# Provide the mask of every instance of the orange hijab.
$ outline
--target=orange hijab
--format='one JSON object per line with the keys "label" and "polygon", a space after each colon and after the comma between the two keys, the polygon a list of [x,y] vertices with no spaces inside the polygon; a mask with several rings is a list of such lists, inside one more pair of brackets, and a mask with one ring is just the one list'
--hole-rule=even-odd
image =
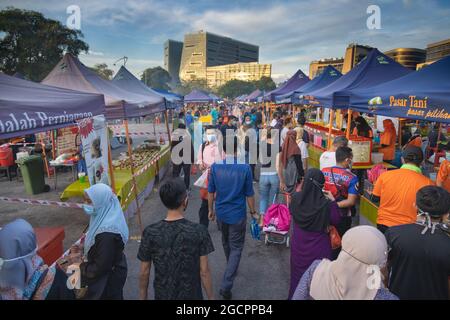
{"label": "orange hijab", "polygon": [[301,153],[300,149],[296,141],[297,134],[295,130],[289,130],[287,134],[282,147],[281,156],[281,161],[284,169],[285,168],[287,167],[288,159],[293,156],[296,155],[300,155]]}

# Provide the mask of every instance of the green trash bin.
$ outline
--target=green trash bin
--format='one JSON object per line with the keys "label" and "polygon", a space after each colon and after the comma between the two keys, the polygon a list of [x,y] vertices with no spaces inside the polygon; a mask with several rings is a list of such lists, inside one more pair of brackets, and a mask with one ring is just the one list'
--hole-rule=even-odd
{"label": "green trash bin", "polygon": [[44,166],[43,161],[41,156],[37,155],[27,156],[16,161],[20,168],[24,183],[26,192],[31,195],[38,194],[44,192],[45,186]]}

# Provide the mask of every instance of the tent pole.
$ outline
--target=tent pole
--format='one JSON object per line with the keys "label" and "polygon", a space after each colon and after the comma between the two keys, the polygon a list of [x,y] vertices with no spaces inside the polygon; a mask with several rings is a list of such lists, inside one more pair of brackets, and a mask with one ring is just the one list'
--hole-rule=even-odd
{"label": "tent pole", "polygon": [[129,133],[128,120],[126,119],[125,118],[124,123],[128,148],[128,152],[130,160],[130,167],[132,178],[133,187],[134,191],[135,199],[137,207],[138,222],[141,233],[142,235],[143,229],[141,215],[140,207],[139,205],[138,192],[136,179],[134,173],[134,165],[132,155],[132,148]]}
{"label": "tent pole", "polygon": [[116,194],[116,189],[114,173],[112,161],[112,152],[110,143],[108,141],[108,162],[110,173],[111,187],[114,193]]}
{"label": "tent pole", "polygon": [[333,126],[332,124],[334,120],[334,109],[331,109],[330,114],[329,128],[328,135],[328,139],[327,148],[330,149],[331,147],[332,140],[331,139],[332,130]]}
{"label": "tent pole", "polygon": [[401,150],[402,147],[402,123],[400,118],[399,120],[398,136],[399,140],[398,138],[399,142],[399,146]]}
{"label": "tent pole", "polygon": [[349,109],[348,112],[347,123],[346,134],[346,138],[349,139],[350,135],[351,124],[352,114],[352,109]]}
{"label": "tent pole", "polygon": [[54,161],[56,159],[55,155],[56,157],[56,149],[55,151],[56,146],[55,141],[56,143],[55,134],[55,130],[53,130],[51,131],[52,147],[52,156]]}
{"label": "tent pole", "polygon": [[168,117],[168,111],[166,108],[165,113],[165,117],[166,127],[168,135],[168,140],[170,144],[171,139],[171,135],[169,126]]}

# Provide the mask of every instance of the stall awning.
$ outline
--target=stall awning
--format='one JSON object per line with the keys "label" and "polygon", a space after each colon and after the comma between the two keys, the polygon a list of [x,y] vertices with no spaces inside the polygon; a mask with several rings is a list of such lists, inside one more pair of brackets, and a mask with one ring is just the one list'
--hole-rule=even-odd
{"label": "stall awning", "polygon": [[74,123],[75,120],[90,117],[97,115],[104,114],[105,110],[104,96],[101,94],[94,94],[59,88],[54,87],[32,82],[0,73],[0,138],[5,139],[60,128]]}
{"label": "stall awning", "polygon": [[152,101],[151,108],[152,113],[157,113],[165,110],[165,97],[161,94],[153,90],[147,86],[139,80],[130,72],[123,66],[119,70],[114,77],[112,81],[116,86],[124,90],[144,96],[148,97],[149,101]]}
{"label": "stall awning", "polygon": [[310,80],[303,72],[303,71],[299,69],[293,76],[282,85],[279,87],[269,92],[264,96],[264,100],[267,101],[275,101],[276,96],[278,96],[286,94],[295,90],[299,88]]}
{"label": "stall awning", "polygon": [[318,90],[330,84],[338,79],[342,76],[341,72],[340,72],[332,66],[328,65],[322,72],[313,79],[305,84],[299,88],[284,95],[276,97],[277,103],[291,103],[298,104],[303,102],[303,93],[310,91]]}
{"label": "stall awning", "polygon": [[366,88],[404,76],[412,71],[404,67],[379,51],[374,48],[364,59],[349,72],[330,84],[318,90],[304,92],[304,96],[313,96],[307,101],[311,104],[328,108],[349,108],[349,91],[359,88]]}
{"label": "stall awning", "polygon": [[42,82],[44,84],[85,92],[94,93],[100,93],[104,95],[105,99],[106,111],[105,115],[107,119],[119,119],[139,117],[152,113],[154,106],[159,104],[159,101],[155,101],[145,96],[121,89],[112,82],[104,79],[83,64],[76,58],[67,53]]}
{"label": "stall awning", "polygon": [[187,103],[204,103],[213,102],[214,99],[207,93],[199,90],[194,90],[184,97],[184,102]]}
{"label": "stall awning", "polygon": [[392,117],[407,118],[419,120],[433,121],[445,123],[450,123],[450,57],[446,57],[418,71],[409,74],[403,77],[368,88],[350,91],[350,105],[352,109],[363,111],[369,110],[376,114]]}

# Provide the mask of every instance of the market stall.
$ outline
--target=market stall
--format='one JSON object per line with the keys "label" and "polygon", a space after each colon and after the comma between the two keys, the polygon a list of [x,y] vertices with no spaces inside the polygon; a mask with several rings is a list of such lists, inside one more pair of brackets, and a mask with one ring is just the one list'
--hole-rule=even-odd
{"label": "market stall", "polygon": [[[167,117],[166,102],[164,97],[144,88],[132,79],[139,81],[123,69],[120,78],[117,78],[115,82],[105,80],[84,65],[76,58],[67,53],[62,59],[42,82],[59,87],[74,88],[81,91],[88,92],[100,92],[104,94],[105,98],[106,111],[105,115],[107,120],[122,120],[125,130],[129,156],[133,154],[128,125],[128,119],[137,118],[164,111],[167,125]],[[138,200],[140,196],[139,193],[138,181],[140,178],[132,160],[129,167],[130,175],[118,172],[119,176],[117,180],[120,181],[122,188],[130,183],[132,186],[130,195],[127,194],[126,198],[136,203],[135,210],[128,212],[130,216],[137,212],[140,227],[142,228],[139,205]],[[63,199],[70,198],[72,194],[79,195],[78,190],[89,186],[85,182],[75,181],[73,184],[69,185],[63,195]],[[116,184],[116,170],[113,169],[111,149],[109,148],[108,153],[110,178],[111,186],[116,193],[122,190]],[[153,170],[159,172],[158,162],[155,162]],[[119,82],[121,86],[126,86],[126,90],[116,84]],[[130,178],[131,182],[126,179]],[[170,138],[170,132],[168,134]]]}
{"label": "market stall", "polygon": [[[450,67],[450,57],[446,57],[416,72],[411,73],[403,77],[368,88],[357,90],[353,90],[350,94],[350,106],[356,110],[369,110],[374,114],[406,119],[430,121],[446,124],[450,124],[450,79],[449,75]],[[361,215],[370,223],[375,224],[377,215],[377,206],[370,200],[372,191],[372,185],[367,183],[361,202]]]}
{"label": "market stall", "polygon": [[[76,91],[48,86],[17,78],[8,76],[0,73],[0,139],[9,139],[56,130],[65,130],[69,126],[74,126],[78,120],[103,114],[105,110],[104,97],[100,94],[85,93]],[[38,246],[38,253],[47,264],[52,264],[63,252],[64,227],[52,227],[50,228],[35,228]],[[26,151],[21,151],[21,159],[23,164],[22,173],[25,189],[29,189],[34,193],[42,193],[45,182],[44,177],[44,169],[42,156],[29,157]],[[61,140],[57,142],[61,151],[67,151],[65,141]],[[23,146],[32,145],[36,143],[31,143]],[[34,198],[33,202],[40,202]],[[36,167],[35,164],[41,165]]]}

